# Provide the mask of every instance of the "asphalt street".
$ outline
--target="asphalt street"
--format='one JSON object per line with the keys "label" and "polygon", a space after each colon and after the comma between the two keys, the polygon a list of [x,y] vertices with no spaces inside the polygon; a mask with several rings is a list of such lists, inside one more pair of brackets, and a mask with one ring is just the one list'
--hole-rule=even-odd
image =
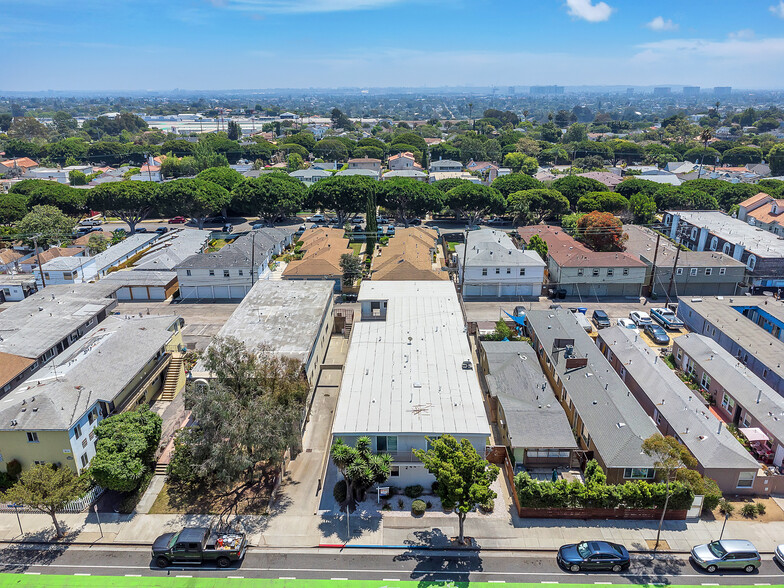
{"label": "asphalt street", "polygon": [[226,569],[217,569],[213,566],[174,566],[161,570],[152,562],[149,548],[110,546],[55,546],[5,545],[0,551],[0,572],[12,573],[111,576],[172,576],[230,578],[378,580],[385,581],[519,582],[534,583],[728,585],[777,585],[784,581],[784,570],[767,555],[757,573],[747,574],[742,572],[710,574],[700,571],[682,555],[633,555],[631,570],[618,574],[605,572],[571,573],[559,569],[553,553],[511,552],[444,552],[413,550],[305,549],[280,551],[269,549],[250,549],[243,562]]}

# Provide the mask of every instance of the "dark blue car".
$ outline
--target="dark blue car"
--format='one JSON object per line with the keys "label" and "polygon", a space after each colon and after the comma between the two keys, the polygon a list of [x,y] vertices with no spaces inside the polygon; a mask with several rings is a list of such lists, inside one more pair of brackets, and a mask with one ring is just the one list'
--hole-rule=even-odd
{"label": "dark blue car", "polygon": [[572,572],[592,570],[609,570],[615,572],[620,572],[628,568],[630,564],[630,558],[627,550],[623,545],[602,541],[584,541],[579,543],[565,545],[560,548],[557,555],[557,560],[560,566]]}

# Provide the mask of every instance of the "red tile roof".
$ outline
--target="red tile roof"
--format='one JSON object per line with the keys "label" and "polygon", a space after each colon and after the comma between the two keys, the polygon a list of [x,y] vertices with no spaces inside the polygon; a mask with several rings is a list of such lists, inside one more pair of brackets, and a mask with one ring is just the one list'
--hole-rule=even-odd
{"label": "red tile roof", "polygon": [[559,227],[543,225],[520,227],[517,232],[527,243],[534,234],[538,235],[548,244],[548,254],[560,267],[644,267],[645,263],[638,258],[623,252],[595,252],[566,233]]}

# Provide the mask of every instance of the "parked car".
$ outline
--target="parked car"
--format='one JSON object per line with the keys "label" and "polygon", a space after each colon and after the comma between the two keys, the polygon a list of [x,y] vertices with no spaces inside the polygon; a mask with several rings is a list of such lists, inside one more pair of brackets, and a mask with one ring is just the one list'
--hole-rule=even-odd
{"label": "parked car", "polygon": [[418,218],[413,218],[415,219],[411,219],[408,224],[412,226],[419,226],[422,224],[422,220]]}
{"label": "parked car", "polygon": [[90,227],[97,226],[101,225],[103,221],[102,220],[98,218],[93,218],[95,219],[87,219],[83,220],[78,224],[81,226],[86,227]]}
{"label": "parked car", "polygon": [[684,327],[684,322],[677,318],[676,314],[671,309],[664,307],[660,307],[656,308],[651,308],[650,314],[652,319],[654,320],[666,329],[674,330],[678,330]]}
{"label": "parked car", "polygon": [[260,221],[261,222],[254,223],[251,227],[252,230],[256,230],[261,229],[267,227],[271,227],[274,225],[271,223]]}
{"label": "parked car", "polygon": [[183,216],[176,216],[171,218],[166,222],[169,224],[184,224],[187,222],[187,218]]}
{"label": "parked car", "polygon": [[220,533],[212,532],[211,528],[186,527],[178,533],[166,533],[158,537],[152,545],[152,557],[158,567],[164,568],[171,564],[181,564],[196,565],[208,562],[215,562],[218,567],[226,568],[233,562],[243,559],[247,549],[247,543],[245,534],[239,533]]}
{"label": "parked car", "polygon": [[621,318],[617,320],[617,325],[623,328],[631,330],[637,334],[639,334],[639,330],[636,325],[631,319],[627,318]]}
{"label": "parked car", "polygon": [[396,229],[394,225],[390,225],[387,227],[386,234],[389,236],[391,236],[395,235]]}
{"label": "parked car", "polygon": [[578,572],[584,570],[610,570],[614,572],[620,572],[629,567],[630,563],[630,555],[624,546],[614,543],[602,541],[584,541],[576,544],[568,544],[561,547],[557,554],[557,561],[560,566],[572,572]]}
{"label": "parked car", "polygon": [[777,546],[774,553],[774,560],[776,560],[779,564],[784,566],[784,544]]}
{"label": "parked car", "polygon": [[102,232],[102,227],[93,227],[83,226],[77,228],[75,232],[76,236],[79,237],[86,235],[93,232]]}
{"label": "parked car", "polygon": [[753,572],[761,566],[760,554],[752,543],[746,540],[718,540],[710,543],[698,545],[691,549],[691,559],[695,564],[709,573],[713,573],[719,570],[743,570],[749,574]]}
{"label": "parked car", "polygon": [[643,328],[645,333],[657,344],[661,345],[665,345],[669,343],[670,339],[665,330],[660,326],[656,324],[646,324]]}
{"label": "parked car", "polygon": [[378,216],[376,220],[377,224],[385,224],[389,222],[389,219],[386,217],[382,216]]}
{"label": "parked car", "polygon": [[315,214],[311,216],[306,218],[307,223],[308,222],[319,223],[326,222],[326,217],[322,214]]}
{"label": "parked car", "polygon": [[147,233],[149,232],[147,228],[145,227],[138,227],[135,229],[135,233]]}
{"label": "parked car", "polygon": [[361,224],[354,224],[351,230],[354,232],[362,232],[363,230],[363,228]]}
{"label": "parked car", "polygon": [[225,233],[231,233],[233,230],[233,225],[230,223],[225,223],[222,228],[221,231]]}
{"label": "parked car", "polygon": [[155,230],[156,233],[163,234],[167,233],[169,229],[167,227],[163,226],[159,227]]}
{"label": "parked car", "polygon": [[596,325],[598,329],[606,328],[611,326],[611,323],[609,317],[605,311],[600,309],[595,309],[592,314],[592,320]]}
{"label": "parked car", "polygon": [[638,327],[642,327],[647,324],[652,324],[652,321],[650,317],[646,312],[640,311],[633,311],[629,313],[629,317]]}
{"label": "parked car", "polygon": [[355,215],[354,217],[350,219],[350,222],[353,223],[360,223],[364,222],[364,218],[360,215]]}
{"label": "parked car", "polygon": [[492,226],[496,226],[500,225],[511,224],[510,220],[499,217],[494,217],[492,218],[486,222],[487,225]]}
{"label": "parked car", "polygon": [[318,229],[319,227],[319,225],[318,224],[314,224],[309,228],[314,229]]}

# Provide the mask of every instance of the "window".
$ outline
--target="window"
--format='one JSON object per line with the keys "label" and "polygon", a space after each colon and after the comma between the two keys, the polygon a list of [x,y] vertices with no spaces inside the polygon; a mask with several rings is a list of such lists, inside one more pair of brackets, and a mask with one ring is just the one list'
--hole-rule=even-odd
{"label": "window", "polygon": [[657,424],[661,424],[661,415],[657,409],[654,409],[654,417]]}
{"label": "window", "polygon": [[482,274],[483,276],[487,276],[488,275],[488,271],[487,268],[483,268],[482,270]]}
{"label": "window", "polygon": [[619,374],[621,378],[621,379],[625,379],[626,372],[625,367],[621,366],[620,369]]}
{"label": "window", "polygon": [[729,243],[725,243],[722,250],[724,254],[730,254],[731,248],[731,244]]}
{"label": "window", "polygon": [[27,432],[27,441],[30,443],[38,443],[39,441],[38,437],[37,432]]}
{"label": "window", "polygon": [[701,385],[705,390],[709,390],[711,383],[711,378],[708,373],[703,373],[701,380]]}
{"label": "window", "polygon": [[676,271],[676,275],[683,275],[683,268],[677,268]]}
{"label": "window", "polygon": [[625,468],[623,477],[627,479],[652,479],[654,476],[654,468]]}
{"label": "window", "polygon": [[676,357],[678,361],[680,361],[682,357],[682,351],[679,347],[677,350]]}
{"label": "window", "polygon": [[735,403],[734,399],[725,392],[723,395],[721,405],[727,412],[732,413],[735,407]]}
{"label": "window", "polygon": [[520,276],[525,276],[526,268],[520,268],[519,273]]}
{"label": "window", "polygon": [[506,269],[506,273],[507,275],[511,274],[511,268],[507,267]]}
{"label": "window", "polygon": [[612,277],[614,273],[614,269],[612,268],[608,268],[607,271],[607,275],[608,277]]}
{"label": "window", "polygon": [[498,275],[500,274],[500,268],[496,267],[498,268],[495,268],[495,274]]}
{"label": "window", "polygon": [[223,270],[223,276],[224,278],[228,278],[230,275],[229,270]]}
{"label": "window", "polygon": [[624,276],[628,276],[629,274],[629,269],[627,268],[623,268],[623,274]]}
{"label": "window", "polygon": [[577,271],[577,275],[579,276],[583,276],[584,274],[584,270],[581,268],[580,267]]}
{"label": "window", "polygon": [[592,274],[594,277],[598,277],[599,275],[599,269],[597,268],[595,268],[592,270]]}
{"label": "window", "polygon": [[705,275],[708,276],[712,275],[712,268],[706,268],[705,271]]}
{"label": "window", "polygon": [[750,427],[752,422],[748,413],[745,413],[743,417],[743,426],[746,427]]}
{"label": "window", "polygon": [[768,374],[768,370],[766,369],[764,369],[763,372],[763,378],[766,378]]}
{"label": "window", "polygon": [[751,488],[753,485],[755,477],[755,472],[741,472],[738,479],[737,488]]}
{"label": "window", "polygon": [[244,270],[240,269],[239,268],[238,273],[239,276],[243,276],[244,274]]}
{"label": "window", "polygon": [[191,276],[192,274],[191,275],[191,271],[192,270],[188,269],[186,271],[186,276]]}
{"label": "window", "polygon": [[81,437],[82,433],[81,427],[78,423],[74,428],[73,431],[75,439],[79,439]]}
{"label": "window", "polygon": [[719,275],[725,275],[726,273],[726,268],[723,268],[723,267],[719,269]]}
{"label": "window", "polygon": [[49,273],[48,272],[44,272],[44,275],[45,279],[50,279]]}
{"label": "window", "polygon": [[390,469],[390,477],[399,477],[399,466],[391,466]]}
{"label": "window", "polygon": [[63,279],[68,280],[72,279],[72,273],[70,272],[63,272]]}
{"label": "window", "polygon": [[213,270],[209,270],[209,276],[215,276],[215,271]]}
{"label": "window", "polygon": [[376,448],[378,452],[387,452],[391,451],[393,452],[397,451],[397,436],[377,436],[376,439]]}
{"label": "window", "polygon": [[89,462],[89,459],[86,453],[82,454],[80,459],[82,468],[88,467],[87,466]]}
{"label": "window", "polygon": [[715,236],[711,238],[710,249],[712,251],[716,251],[718,244],[718,238]]}
{"label": "window", "polygon": [[750,255],[747,260],[747,267],[749,271],[754,271],[756,264],[756,258],[754,255]]}
{"label": "window", "polygon": [[45,461],[41,460],[35,460],[34,463],[36,465],[45,465],[46,463]]}
{"label": "window", "polygon": [[526,456],[530,458],[566,458],[570,457],[570,451],[566,450],[546,449],[540,449],[538,450],[526,450]]}
{"label": "window", "polygon": [[696,276],[698,272],[698,268],[690,268],[689,275],[692,276]]}

